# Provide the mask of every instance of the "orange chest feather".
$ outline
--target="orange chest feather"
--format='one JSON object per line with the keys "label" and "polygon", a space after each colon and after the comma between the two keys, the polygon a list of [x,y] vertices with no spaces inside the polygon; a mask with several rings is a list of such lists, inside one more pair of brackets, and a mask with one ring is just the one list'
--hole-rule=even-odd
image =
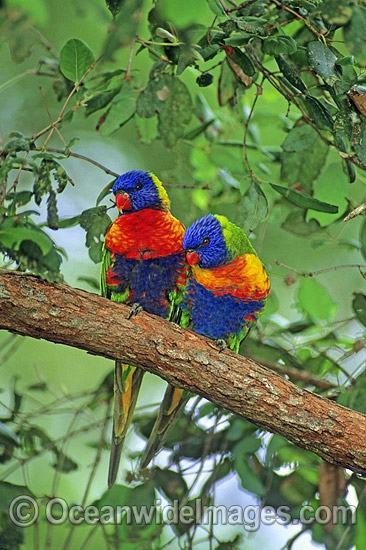
{"label": "orange chest feather", "polygon": [[123,215],[118,217],[111,226],[105,238],[105,245],[107,249],[117,254],[123,255],[127,258],[146,259],[159,257],[177,253],[182,251],[182,242],[185,230],[183,225],[167,211],[162,211],[150,209],[145,209],[138,212]]}
{"label": "orange chest feather", "polygon": [[203,269],[196,265],[193,266],[193,276],[196,281],[207,289],[217,295],[227,294],[231,294],[245,300],[259,300],[264,298],[268,295],[270,288],[270,282],[261,262],[257,256],[253,254],[247,254],[244,256],[239,257],[228,265],[224,265],[213,269]]}

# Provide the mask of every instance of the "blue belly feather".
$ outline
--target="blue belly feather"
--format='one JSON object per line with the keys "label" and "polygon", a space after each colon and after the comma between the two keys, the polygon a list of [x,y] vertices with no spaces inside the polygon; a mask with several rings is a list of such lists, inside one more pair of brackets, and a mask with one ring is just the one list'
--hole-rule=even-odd
{"label": "blue belly feather", "polygon": [[245,301],[230,294],[225,294],[217,296],[198,283],[193,279],[188,284],[181,308],[190,310],[191,316],[191,324],[190,328],[196,332],[210,338],[228,340],[230,335],[239,335],[246,326],[246,319],[248,315],[258,315],[264,307],[264,300],[258,301]]}
{"label": "blue belly feather", "polygon": [[128,287],[131,293],[130,297],[126,303],[130,304],[137,303],[142,306],[145,311],[163,317],[168,317],[171,306],[168,297],[170,292],[174,291],[179,273],[183,266],[184,258],[184,253],[179,253],[172,255],[144,260],[128,259],[121,255],[115,254],[112,271],[115,280],[118,284],[117,288],[113,288],[114,292],[124,293]]}

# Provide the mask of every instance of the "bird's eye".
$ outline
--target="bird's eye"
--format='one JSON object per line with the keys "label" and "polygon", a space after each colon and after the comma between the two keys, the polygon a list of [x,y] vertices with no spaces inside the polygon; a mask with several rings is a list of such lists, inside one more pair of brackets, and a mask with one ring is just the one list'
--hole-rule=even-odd
{"label": "bird's eye", "polygon": [[137,183],[135,187],[135,190],[138,191],[142,189],[143,185],[141,183]]}
{"label": "bird's eye", "polygon": [[204,240],[203,238],[202,245],[205,245],[209,244],[210,240],[209,238],[205,238]]}

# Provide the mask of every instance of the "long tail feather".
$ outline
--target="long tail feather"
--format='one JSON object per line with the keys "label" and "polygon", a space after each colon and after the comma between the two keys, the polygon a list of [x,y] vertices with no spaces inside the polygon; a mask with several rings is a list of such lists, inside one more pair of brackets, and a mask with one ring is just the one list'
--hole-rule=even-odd
{"label": "long tail feather", "polygon": [[186,404],[190,397],[182,389],[169,385],[165,393],[162,404],[160,407],[159,412],[152,431],[143,454],[141,458],[139,467],[142,469],[146,468],[152,459],[161,447],[174,427]]}
{"label": "long tail feather", "polygon": [[114,389],[114,405],[113,434],[111,444],[108,478],[108,488],[110,489],[114,484],[116,480],[122,450],[127,431],[131,423],[139,392],[144,372],[142,369],[130,366],[125,364],[120,361],[115,361]]}

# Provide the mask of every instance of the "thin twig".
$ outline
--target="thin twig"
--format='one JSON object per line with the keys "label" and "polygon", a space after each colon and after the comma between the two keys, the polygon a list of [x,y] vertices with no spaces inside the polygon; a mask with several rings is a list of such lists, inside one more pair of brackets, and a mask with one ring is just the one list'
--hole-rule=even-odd
{"label": "thin twig", "polygon": [[310,529],[313,522],[310,523],[312,524],[308,524],[304,526],[301,530],[288,540],[285,544],[280,550],[292,550],[293,545],[299,537],[301,537],[304,533]]}
{"label": "thin twig", "polygon": [[[39,86],[39,88],[44,106],[49,117],[51,124],[53,124],[54,126],[54,120],[53,122],[52,116],[46,101],[43,91],[42,86]],[[67,145],[67,144],[58,128],[55,126],[54,127],[55,129],[66,149]]]}
{"label": "thin twig", "polygon": [[290,270],[304,277],[312,277],[328,272],[340,269],[347,268],[357,268],[360,270],[364,268],[366,268],[366,265],[353,264],[336,266],[315,271],[311,272],[302,272],[298,270],[297,269],[286,265],[282,263],[275,259],[274,262],[278,265],[285,268]]}
{"label": "thin twig", "polygon": [[[13,183],[9,189],[6,194],[7,196],[11,191],[15,190],[19,181],[20,176],[23,169],[23,165],[19,167],[17,174]],[[28,156],[29,152],[30,151],[26,151],[24,157],[23,162],[25,162]]]}
{"label": "thin twig", "polygon": [[47,40],[41,32],[35,27],[31,25],[30,28],[38,37],[43,45],[46,49],[48,51],[59,61],[59,57],[58,53]]}
{"label": "thin twig", "polygon": [[361,214],[366,210],[366,202],[364,202],[356,208],[345,217],[343,221],[347,222],[348,221]]}
{"label": "thin twig", "polygon": [[233,12],[242,9],[251,5],[255,3],[258,0],[247,0],[247,1],[242,3],[238,6],[237,7],[228,9],[228,12]]}
{"label": "thin twig", "polygon": [[366,166],[359,160],[359,158],[352,154],[345,153],[342,151],[338,151],[338,155],[342,157],[344,159],[350,162],[356,166],[363,170],[366,170]]}
{"label": "thin twig", "polygon": [[[248,43],[245,48],[251,57],[254,63],[258,69],[266,78],[270,83],[289,103],[293,102],[299,110],[303,118],[317,133],[322,140],[329,146],[334,146],[334,144],[322,134],[313,121],[309,117],[304,110],[296,97],[289,89],[282,80],[277,77],[274,73],[265,68],[261,62],[256,54],[252,45]],[[366,171],[366,166],[364,168]]]}
{"label": "thin twig", "polygon": [[131,44],[129,59],[125,76],[124,76],[123,80],[129,82],[131,79],[131,69],[133,60],[134,50],[135,50],[136,38],[134,38]]}
{"label": "thin twig", "polygon": [[248,167],[250,175],[252,175],[252,170],[248,159],[247,152],[247,144],[246,146],[247,135],[249,123],[253,113],[256,104],[260,95],[262,95],[263,91],[263,90],[262,86],[265,79],[265,75],[262,75],[262,80],[260,84],[256,84],[256,94],[246,121],[245,123],[244,130],[243,145],[244,155],[245,161]]}
{"label": "thin twig", "polygon": [[84,155],[73,152],[69,150],[65,151],[60,149],[54,148],[48,148],[44,149],[43,147],[35,147],[31,150],[38,151],[43,151],[56,153],[64,155],[67,157],[71,157],[83,160],[99,168],[108,174],[116,178],[121,175],[109,169],[103,165],[96,161]]}
{"label": "thin twig", "polygon": [[192,189],[209,190],[211,189],[208,184],[208,183],[202,186],[189,185],[183,184],[174,184],[166,183],[165,181],[164,185],[167,187],[173,188]]}
{"label": "thin twig", "polygon": [[[230,10],[226,5],[223,0],[219,0],[219,2],[221,5],[224,11],[227,15],[229,18],[233,18],[232,13],[231,15]],[[237,9],[236,7],[235,9]]]}
{"label": "thin twig", "polygon": [[[140,38],[136,38],[136,42],[142,45],[151,51],[154,55],[158,57],[162,60],[167,63],[171,63],[168,58],[160,53],[150,46],[150,44]],[[169,44],[172,45],[174,44]]]}
{"label": "thin twig", "polygon": [[275,4],[282,9],[287,11],[296,17],[297,19],[302,21],[316,36],[322,38],[320,39],[324,40],[323,34],[318,32],[306,19],[296,12],[290,8],[284,5],[277,0],[271,0],[271,2]]}
{"label": "thin twig", "polygon": [[[50,131],[50,136],[46,139],[47,143],[55,129],[55,127],[61,122],[67,107],[71,100],[73,96],[77,91],[80,86],[86,77],[95,67],[97,63],[101,60],[102,56],[100,56],[88,69],[78,82],[74,86],[66,100],[63,106],[57,119],[54,123],[49,125],[45,128],[32,136],[30,141],[36,141],[40,137],[46,133]],[[44,147],[46,145],[45,141]]]}

